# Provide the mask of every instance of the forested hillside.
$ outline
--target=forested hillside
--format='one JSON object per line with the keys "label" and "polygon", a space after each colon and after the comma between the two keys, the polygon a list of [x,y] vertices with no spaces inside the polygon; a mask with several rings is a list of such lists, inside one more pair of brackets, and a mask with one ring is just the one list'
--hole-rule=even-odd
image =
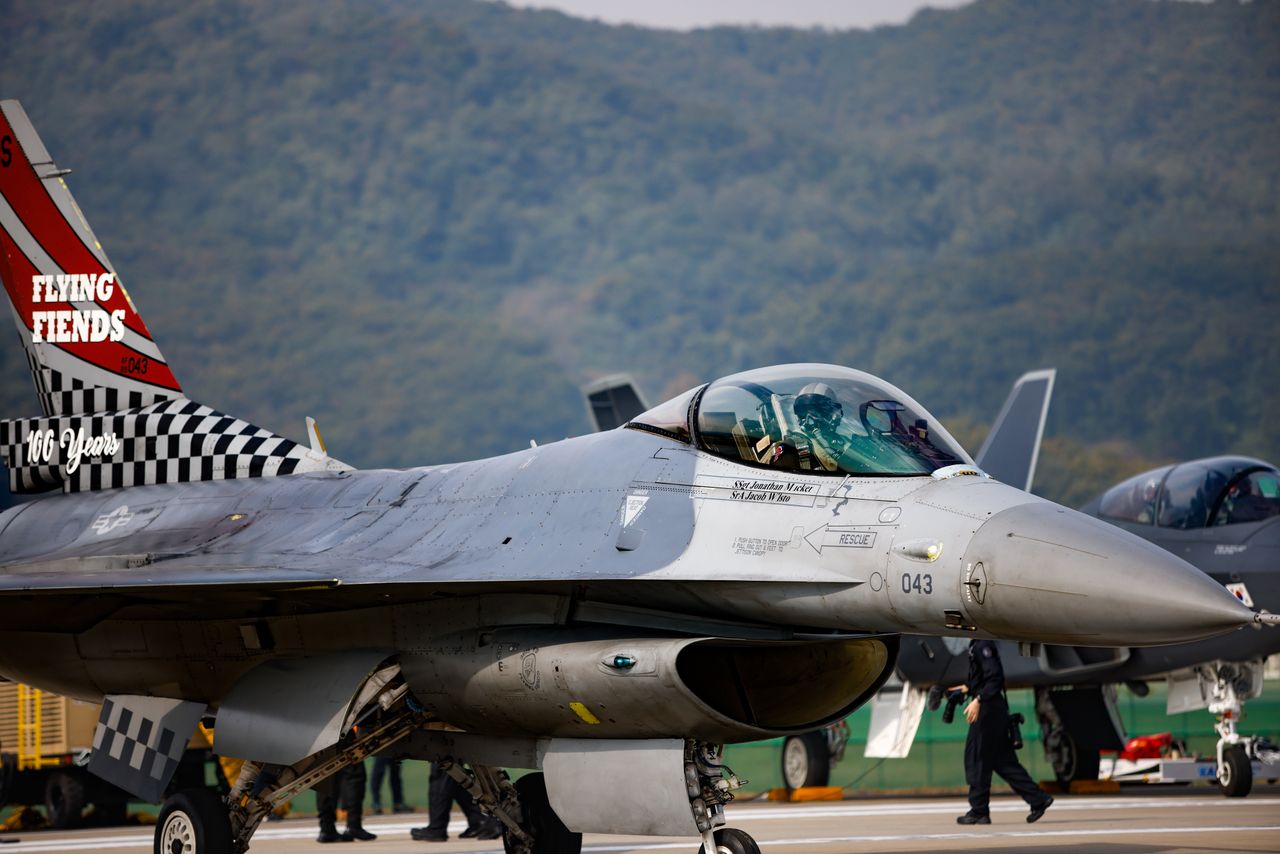
{"label": "forested hillside", "polygon": [[[832,361],[872,371],[907,389],[976,446],[1014,377],[1032,367],[1060,369],[1040,491],[1075,502],[1117,474],[1176,457],[1236,451],[1280,460],[1280,211],[1280,3],[986,0],[953,12],[925,11],[904,26],[849,32],[719,28],[684,34],[604,25],[471,0],[313,0],[307,3],[0,0],[0,97],[21,99],[86,212],[190,397],[298,437],[306,414],[318,417],[334,455],[361,466],[406,466],[502,452],[588,429],[576,385],[606,372],[630,370],[654,400],[727,372],[780,361]],[[30,414],[36,404],[14,337],[0,342],[0,414]]]}

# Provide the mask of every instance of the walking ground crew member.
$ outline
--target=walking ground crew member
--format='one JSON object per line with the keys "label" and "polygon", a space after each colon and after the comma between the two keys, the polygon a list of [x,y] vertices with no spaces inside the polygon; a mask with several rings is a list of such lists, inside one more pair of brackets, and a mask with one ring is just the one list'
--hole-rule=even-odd
{"label": "walking ground crew member", "polygon": [[970,809],[967,813],[958,817],[957,822],[964,825],[990,824],[989,807],[992,772],[999,774],[1031,807],[1027,822],[1036,822],[1053,802],[1053,798],[1038,786],[1019,762],[1010,739],[1008,702],[1004,692],[1005,680],[996,642],[988,640],[972,640],[969,647],[969,673],[964,689],[973,697],[963,711],[970,726],[966,739],[964,759]]}

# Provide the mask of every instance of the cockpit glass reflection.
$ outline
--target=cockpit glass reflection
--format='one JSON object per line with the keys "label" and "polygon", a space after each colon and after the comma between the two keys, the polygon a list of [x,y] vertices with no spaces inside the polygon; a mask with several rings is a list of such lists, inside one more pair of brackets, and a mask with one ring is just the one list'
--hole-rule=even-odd
{"label": "cockpit glass reflection", "polygon": [[865,374],[833,366],[799,365],[763,369],[727,377],[710,385],[696,406],[696,438],[705,451],[749,465],[809,473],[847,475],[923,475],[945,466],[969,462],[950,436],[920,406],[891,387]]}
{"label": "cockpit glass reflection", "polygon": [[1103,517],[1142,524],[1154,524],[1161,485],[1172,466],[1166,466],[1161,468],[1132,477],[1109,489],[1102,497],[1099,508],[1099,514]]}
{"label": "cockpit glass reflection", "polygon": [[627,426],[651,432],[686,443],[691,443],[691,434],[689,424],[689,412],[694,396],[705,386],[698,386],[641,414],[632,420]]}
{"label": "cockpit glass reflection", "polygon": [[1261,521],[1274,516],[1280,516],[1280,474],[1275,470],[1262,470],[1252,472],[1236,479],[1226,490],[1210,522],[1211,525],[1226,525]]}
{"label": "cockpit glass reflection", "polygon": [[1104,494],[1099,505],[1099,514],[1103,517],[1142,524],[1154,524],[1160,527],[1184,530],[1261,521],[1280,514],[1280,473],[1267,464],[1248,458],[1222,457],[1164,467],[1138,475],[1113,487]]}

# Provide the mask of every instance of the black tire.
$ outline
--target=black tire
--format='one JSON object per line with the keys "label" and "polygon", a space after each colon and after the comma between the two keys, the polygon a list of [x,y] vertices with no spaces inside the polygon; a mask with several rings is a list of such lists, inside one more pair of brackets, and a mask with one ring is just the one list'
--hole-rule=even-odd
{"label": "black tire", "polygon": [[54,772],[46,782],[44,803],[49,824],[56,829],[74,829],[81,825],[82,815],[86,802],[83,782],[73,774],[62,772]]}
{"label": "black tire", "polygon": [[232,854],[232,839],[227,808],[216,792],[208,789],[188,789],[167,798],[156,822],[153,850],[154,854]]}
{"label": "black tire", "polygon": [[814,731],[800,735],[787,737],[783,744],[781,755],[781,769],[784,785],[789,790],[805,787],[822,786],[828,785],[830,773],[830,755],[824,731]]}
{"label": "black tire", "polygon": [[[582,834],[570,831],[551,807],[547,793],[544,775],[540,773],[531,773],[514,782],[524,819],[523,826],[533,837],[532,854],[580,854],[582,846]],[[516,850],[516,845],[508,833],[503,835],[504,849],[509,854]]]}
{"label": "black tire", "polygon": [[759,846],[750,835],[743,831],[735,828],[723,828],[714,832],[716,848],[716,854],[762,854]]}
{"label": "black tire", "polygon": [[1057,779],[1066,791],[1071,781],[1078,780],[1098,780],[1100,761],[1099,751],[1088,746],[1083,746],[1069,732],[1058,731],[1052,739],[1052,745],[1046,741],[1046,753],[1050,761]]}
{"label": "black tire", "polygon": [[1218,783],[1225,797],[1240,798],[1247,796],[1251,791],[1253,782],[1251,762],[1243,747],[1237,745],[1225,749],[1223,755],[1223,765],[1219,772]]}

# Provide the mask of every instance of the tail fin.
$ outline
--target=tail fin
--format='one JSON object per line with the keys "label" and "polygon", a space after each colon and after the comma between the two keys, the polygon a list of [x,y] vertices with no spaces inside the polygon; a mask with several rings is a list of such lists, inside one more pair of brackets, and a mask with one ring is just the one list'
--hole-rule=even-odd
{"label": "tail fin", "polygon": [[139,408],[183,395],[180,387],[63,180],[68,170],[58,170],[18,101],[0,101],[0,272],[35,380],[41,406],[46,417]]}
{"label": "tail fin", "polygon": [[309,471],[342,471],[350,468],[318,448],[308,449],[275,434],[187,399],[62,179],[67,171],[56,168],[19,102],[0,100],[0,274],[33,372],[44,418],[0,420],[0,459],[8,469],[10,491],[21,494],[60,489],[70,492],[167,483],[281,475]]}
{"label": "tail fin", "polygon": [[613,429],[629,422],[648,408],[633,379],[627,374],[615,374],[603,378],[583,387],[582,391],[586,399],[589,414],[598,432]]}
{"label": "tail fin", "polygon": [[1041,443],[1056,374],[1056,368],[1025,373],[1015,383],[976,458],[978,465],[995,479],[1024,490],[1031,491]]}

